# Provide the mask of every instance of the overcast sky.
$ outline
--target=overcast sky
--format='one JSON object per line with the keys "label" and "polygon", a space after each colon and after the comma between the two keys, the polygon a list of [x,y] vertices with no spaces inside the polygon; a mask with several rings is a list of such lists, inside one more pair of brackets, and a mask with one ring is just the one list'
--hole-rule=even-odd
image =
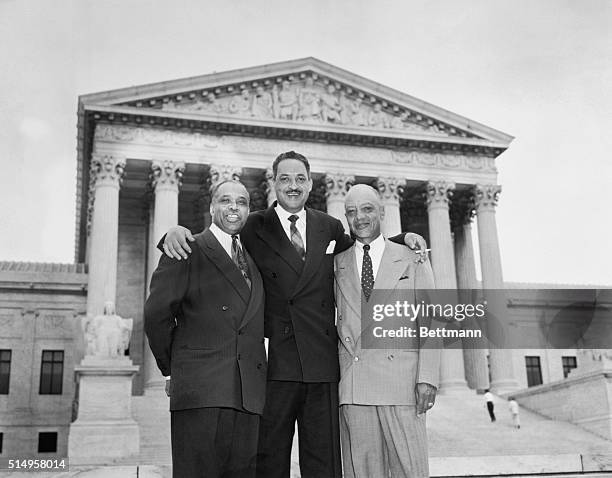
{"label": "overcast sky", "polygon": [[175,1],[0,0],[0,205],[0,260],[71,262],[73,258],[76,161],[76,112],[78,95],[117,88],[312,56],[515,136],[510,148],[498,158],[499,181],[503,188],[497,215],[505,280],[513,281],[612,285],[612,22],[612,2],[607,0],[569,1],[559,0],[337,1],[313,0]]}

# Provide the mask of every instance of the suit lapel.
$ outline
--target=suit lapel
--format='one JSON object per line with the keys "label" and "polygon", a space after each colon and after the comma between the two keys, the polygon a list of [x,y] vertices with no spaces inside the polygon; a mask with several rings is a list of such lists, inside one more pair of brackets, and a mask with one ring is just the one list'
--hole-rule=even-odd
{"label": "suit lapel", "polygon": [[248,263],[251,279],[250,299],[246,310],[240,324],[240,328],[244,327],[256,314],[259,309],[264,296],[263,289],[263,282],[257,266],[249,254],[244,249],[245,256]]}
{"label": "suit lapel", "polygon": [[206,229],[197,241],[199,247],[202,253],[206,255],[216,266],[233,286],[243,301],[248,304],[251,292],[242,274],[210,230]]}
{"label": "suit lapel", "polygon": [[340,290],[350,305],[351,304],[358,304],[361,300],[361,290],[355,256],[354,245],[344,253],[339,256],[336,272],[336,279]]}
{"label": "suit lapel", "polygon": [[316,219],[315,215],[310,209],[306,209],[306,255],[303,269],[293,292],[294,295],[298,293],[312,278],[317,271],[324,256],[327,245],[325,231],[322,223]]}
{"label": "suit lapel", "polygon": [[[352,342],[342,341],[342,345],[346,348],[349,353],[353,353],[355,344],[361,333],[361,323],[355,324],[350,323],[349,317],[361,317],[361,290],[355,256],[354,245],[345,252],[337,256],[337,261],[335,273],[335,278],[337,285],[337,289],[342,296],[343,311],[339,311],[344,314],[344,319],[340,322],[340,336],[344,338],[348,336],[352,338]],[[341,298],[337,297],[335,301],[339,302]]]}
{"label": "suit lapel", "polygon": [[274,209],[276,202],[264,212],[264,227],[256,231],[259,237],[263,240],[299,275],[302,271],[304,267],[304,263],[290,241],[286,234]]}
{"label": "suit lapel", "polygon": [[[400,278],[409,265],[409,257],[404,252],[402,246],[386,241],[385,242],[385,248],[375,280],[374,289],[386,291],[381,295],[376,295],[378,303],[384,304],[388,303],[388,299],[392,292],[397,286]],[[362,335],[377,323],[370,317],[368,321],[362,324]],[[362,339],[360,335],[358,342]]]}

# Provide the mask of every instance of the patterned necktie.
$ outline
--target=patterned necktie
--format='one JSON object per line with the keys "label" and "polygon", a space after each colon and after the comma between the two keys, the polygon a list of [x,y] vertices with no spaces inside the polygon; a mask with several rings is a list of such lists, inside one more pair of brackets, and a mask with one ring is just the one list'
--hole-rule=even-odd
{"label": "patterned necktie", "polygon": [[242,249],[238,241],[238,235],[232,235],[232,259],[239,269],[243,276],[249,288],[251,288],[251,282],[249,272],[248,264],[245,257]]}
{"label": "patterned necktie", "polygon": [[369,254],[370,245],[364,244],[363,247],[363,258],[361,278],[361,284],[363,292],[367,302],[369,299],[373,288],[374,282],[373,269],[371,256]]}
{"label": "patterned necktie", "polygon": [[291,223],[290,230],[291,238],[291,242],[303,261],[305,260],[305,251],[303,239],[296,225],[296,221],[299,219],[297,215],[292,215],[288,218]]}

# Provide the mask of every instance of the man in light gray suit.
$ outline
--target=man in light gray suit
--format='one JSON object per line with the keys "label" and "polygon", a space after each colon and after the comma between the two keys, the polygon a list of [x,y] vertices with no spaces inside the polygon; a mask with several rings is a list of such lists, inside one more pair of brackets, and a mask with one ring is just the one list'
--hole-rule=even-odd
{"label": "man in light gray suit", "polygon": [[338,314],[337,323],[339,342],[340,381],[339,385],[340,425],[344,478],[390,477],[395,478],[419,478],[428,476],[428,460],[425,412],[434,405],[439,372],[440,351],[434,348],[388,349],[362,349],[361,298],[369,299],[373,289],[404,289],[401,296],[415,304],[419,299],[418,290],[434,288],[433,274],[429,262],[413,251],[385,240],[381,234],[381,222],[384,217],[384,210],[377,192],[368,185],[355,185],[348,192],[345,204],[346,219],[357,241],[352,247],[335,257],[335,290]]}

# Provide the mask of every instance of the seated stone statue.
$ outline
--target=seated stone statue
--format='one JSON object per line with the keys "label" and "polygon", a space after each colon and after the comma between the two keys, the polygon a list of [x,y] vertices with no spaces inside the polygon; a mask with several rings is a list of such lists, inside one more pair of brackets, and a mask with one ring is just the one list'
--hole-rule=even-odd
{"label": "seated stone statue", "polygon": [[124,319],[115,313],[114,302],[107,302],[104,309],[104,313],[99,315],[85,322],[84,327],[86,347],[86,355],[92,355],[100,357],[107,357],[111,358],[123,356],[124,352],[128,347],[133,325],[133,319]]}

